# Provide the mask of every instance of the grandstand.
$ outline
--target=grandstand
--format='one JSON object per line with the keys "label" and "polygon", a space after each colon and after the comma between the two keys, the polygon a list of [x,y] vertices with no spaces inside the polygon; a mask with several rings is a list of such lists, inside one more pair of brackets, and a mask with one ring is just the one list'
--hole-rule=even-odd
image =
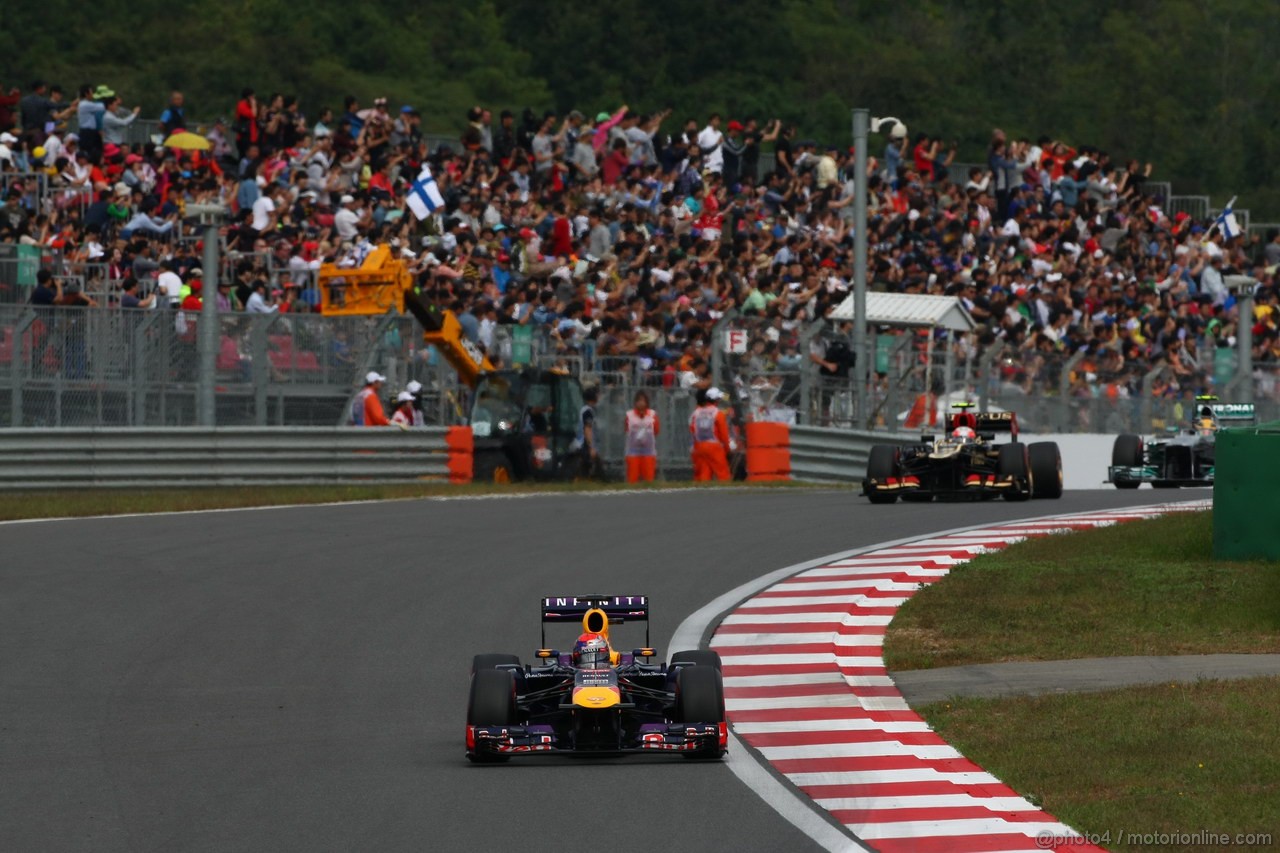
{"label": "grandstand", "polygon": [[[731,381],[750,411],[824,423],[851,423],[848,369],[827,356],[848,330],[826,319],[853,287],[853,157],[847,145],[821,144],[789,126],[718,117],[679,126],[667,116],[626,109],[592,115],[471,112],[462,138],[426,136],[416,111],[374,98],[371,107],[313,121],[285,98],[242,98],[231,121],[197,123],[170,112],[166,126],[138,118],[112,134],[75,124],[75,114],[25,95],[0,154],[0,424],[183,424],[194,418],[194,331],[204,282],[220,284],[219,417],[221,423],[332,423],[341,419],[346,397],[369,368],[429,384],[439,421],[456,419],[458,388],[405,319],[320,317],[315,272],[323,262],[355,266],[376,244],[389,243],[408,259],[421,296],[458,314],[473,341],[506,363],[560,364],[606,384],[687,390]],[[974,322],[969,330],[884,325],[875,330],[873,408],[855,420],[896,427],[917,395],[972,396],[1025,411],[1028,422],[1065,430],[1120,431],[1177,419],[1180,404],[1205,391],[1277,405],[1280,340],[1276,277],[1280,236],[1241,210],[1215,210],[1207,198],[1173,196],[1156,168],[1079,143],[1009,138],[993,130],[986,164],[961,164],[939,139],[890,130],[874,138],[869,176],[869,287],[876,292],[952,296]],[[201,234],[183,209],[212,202],[229,210],[217,271],[202,270]],[[420,220],[407,203],[426,166],[444,203]],[[1241,320],[1251,325],[1254,377],[1237,376],[1237,344]],[[1253,277],[1254,316],[1241,319],[1228,277]],[[183,129],[208,142],[195,149],[164,144]],[[100,86],[85,98],[116,111],[116,93]],[[723,347],[729,329],[741,332],[731,353]]]}

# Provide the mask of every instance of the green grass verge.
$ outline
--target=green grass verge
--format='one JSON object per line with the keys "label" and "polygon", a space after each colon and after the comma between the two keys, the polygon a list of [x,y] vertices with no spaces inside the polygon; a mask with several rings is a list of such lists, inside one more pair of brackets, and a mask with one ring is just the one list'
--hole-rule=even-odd
{"label": "green grass verge", "polygon": [[1212,514],[1180,513],[1088,531],[1031,539],[958,566],[945,579],[917,593],[898,612],[888,628],[884,655],[890,671],[1017,660],[1046,660],[1133,655],[1280,652],[1280,565],[1267,561],[1219,562],[1212,560]]}
{"label": "green grass verge", "polygon": [[0,520],[67,517],[272,506],[290,504],[310,504],[349,501],[408,499],[424,497],[543,493],[585,493],[618,490],[639,491],[676,488],[702,488],[719,485],[756,489],[811,488],[807,484],[788,482],[697,484],[689,482],[661,482],[631,485],[615,483],[474,484],[458,485],[434,482],[418,484],[379,485],[262,487],[257,486],[180,489],[16,492],[0,493]]}
{"label": "green grass verge", "polygon": [[[1199,849],[1275,849],[1280,840],[1280,678],[1161,685],[1100,693],[989,700],[968,699],[925,706],[920,713],[949,743],[1020,793],[1081,832],[1099,837],[1108,850]],[[1270,841],[1224,845],[1158,844],[1124,837],[1125,833],[1187,833],[1201,830],[1223,833],[1271,833]]]}

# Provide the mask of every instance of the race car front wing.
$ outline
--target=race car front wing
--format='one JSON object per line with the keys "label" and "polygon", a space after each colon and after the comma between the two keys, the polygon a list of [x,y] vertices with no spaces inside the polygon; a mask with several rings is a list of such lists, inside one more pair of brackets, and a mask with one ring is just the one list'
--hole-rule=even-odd
{"label": "race car front wing", "polygon": [[727,723],[654,723],[641,725],[633,742],[617,748],[584,750],[575,748],[567,736],[558,734],[551,725],[507,726],[467,726],[466,749],[469,754],[508,755],[601,752],[618,753],[661,752],[724,752],[727,748]]}
{"label": "race car front wing", "polygon": [[1211,466],[1202,469],[1204,474],[1203,478],[1168,478],[1157,466],[1109,466],[1107,482],[1112,484],[1141,483],[1147,482],[1173,486],[1212,486],[1214,481],[1214,470]]}

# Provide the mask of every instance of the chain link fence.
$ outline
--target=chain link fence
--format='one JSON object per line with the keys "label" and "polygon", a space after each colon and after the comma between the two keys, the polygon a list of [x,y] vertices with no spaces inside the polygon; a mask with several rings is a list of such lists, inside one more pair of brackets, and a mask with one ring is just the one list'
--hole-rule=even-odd
{"label": "chain link fence", "polygon": [[[1219,349],[1186,356],[1178,365],[1129,366],[1112,354],[976,345],[972,335],[914,331],[873,335],[866,415],[855,412],[854,373],[829,369],[849,330],[823,322],[782,328],[756,318],[731,318],[715,331],[715,357],[704,367],[686,363],[681,369],[638,354],[600,356],[590,345],[559,352],[553,340],[525,327],[499,326],[488,347],[500,365],[564,369],[600,389],[601,432],[605,442],[621,442],[621,418],[639,389],[647,392],[665,427],[659,447],[663,467],[687,464],[687,422],[696,388],[714,384],[727,394],[738,422],[772,420],[805,425],[897,431],[919,429],[960,401],[1017,411],[1025,429],[1044,432],[1152,432],[1182,423],[1196,394],[1210,388],[1228,403],[1245,397],[1232,350]],[[0,303],[0,426],[182,426],[196,423],[199,313],[160,309],[43,307]],[[406,316],[327,317],[314,314],[257,315],[220,313],[215,395],[219,425],[331,425],[347,423],[350,398],[370,369],[386,374],[388,393],[419,381],[427,423],[443,426],[466,423],[470,394],[437,350],[424,344],[416,321]],[[1261,356],[1251,377],[1259,419],[1280,419],[1280,353]],[[110,285],[89,269],[80,277],[65,277],[90,292]],[[18,279],[20,259],[10,258],[8,266],[0,258],[0,283]]]}
{"label": "chain link fence", "polygon": [[[197,312],[108,308],[39,307],[0,305],[0,426],[194,426],[199,374],[198,329],[202,319]],[[316,315],[262,315],[222,314],[219,318],[219,348],[216,361],[216,412],[218,425],[333,425],[344,422],[350,397],[367,371],[388,362],[383,329],[391,321],[376,317],[329,318]]]}

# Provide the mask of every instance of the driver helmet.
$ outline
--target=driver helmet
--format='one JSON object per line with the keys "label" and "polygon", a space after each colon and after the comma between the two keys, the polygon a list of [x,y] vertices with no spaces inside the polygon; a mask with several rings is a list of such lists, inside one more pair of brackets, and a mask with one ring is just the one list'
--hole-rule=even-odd
{"label": "driver helmet", "polygon": [[573,665],[577,668],[586,669],[599,669],[611,667],[611,655],[609,646],[603,635],[596,633],[583,633],[576,642],[572,654]]}
{"label": "driver helmet", "polygon": [[1207,435],[1212,433],[1216,430],[1217,424],[1212,409],[1206,406],[1201,409],[1200,413],[1200,417],[1197,423],[1197,427],[1201,435]]}
{"label": "driver helmet", "polygon": [[976,439],[976,434],[975,430],[967,426],[958,426],[951,433],[952,438],[961,441],[971,441]]}

